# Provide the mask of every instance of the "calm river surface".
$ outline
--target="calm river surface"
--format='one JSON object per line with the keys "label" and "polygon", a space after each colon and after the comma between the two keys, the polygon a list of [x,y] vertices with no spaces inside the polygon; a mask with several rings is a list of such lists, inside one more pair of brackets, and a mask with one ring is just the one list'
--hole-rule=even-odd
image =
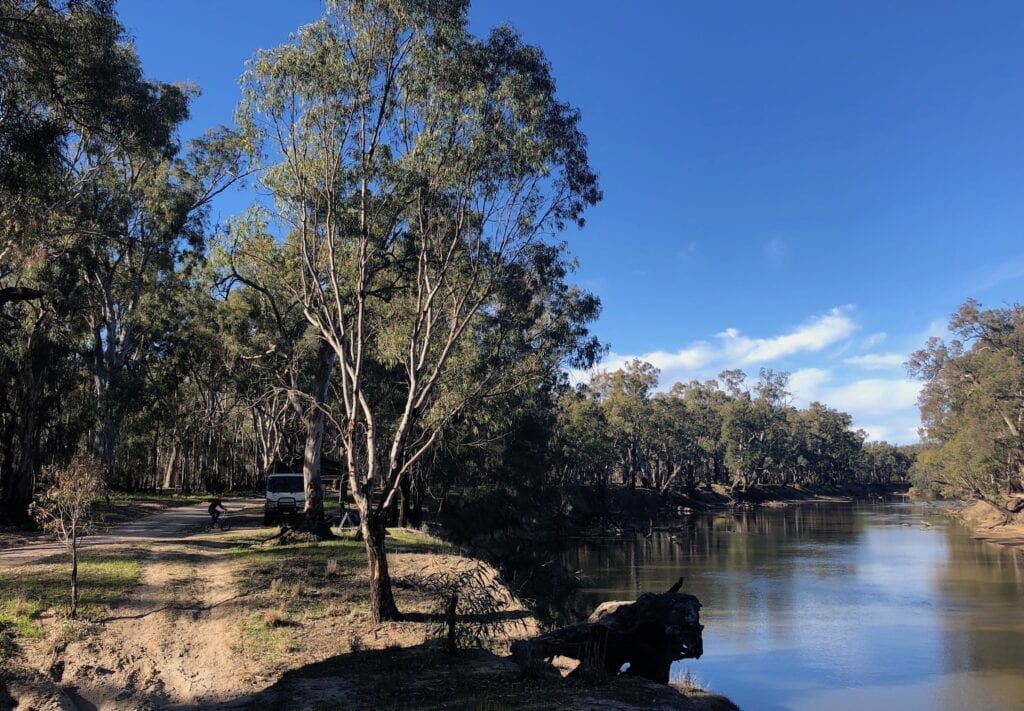
{"label": "calm river surface", "polygon": [[592,606],[608,599],[632,599],[642,592],[666,590],[681,574],[687,578],[682,590],[697,595],[703,604],[704,657],[675,663],[673,677],[691,674],[699,684],[729,697],[745,710],[807,709],[873,711],[885,709],[1024,709],[1024,552],[971,539],[966,528],[922,504],[840,505],[806,504],[738,513],[688,516],[683,533],[584,543],[567,553],[566,563],[584,575],[583,601]]}

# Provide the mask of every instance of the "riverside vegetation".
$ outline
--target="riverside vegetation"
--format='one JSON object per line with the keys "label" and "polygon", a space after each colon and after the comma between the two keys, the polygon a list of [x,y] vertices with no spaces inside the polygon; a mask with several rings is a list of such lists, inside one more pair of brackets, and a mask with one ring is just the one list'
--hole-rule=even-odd
{"label": "riverside vegetation", "polygon": [[[502,26],[480,39],[469,32],[466,0],[330,0],[321,19],[298,30],[283,46],[256,51],[241,80],[242,96],[232,123],[187,140],[180,134],[195,88],[148,79],[110,0],[0,0],[0,317],[8,336],[0,341],[0,502],[5,525],[24,528],[32,500],[51,484],[45,478],[87,451],[111,491],[215,492],[258,489],[268,473],[284,465],[303,469],[307,505],[298,527],[317,539],[331,540],[321,482],[325,469],[339,474],[359,517],[369,616],[378,625],[400,618],[385,539],[387,525],[420,526],[428,517],[457,524],[480,512],[464,541],[507,530],[529,535],[528,523],[562,513],[592,495],[605,508],[625,489],[653,505],[712,496],[755,501],[770,487],[840,491],[905,482],[909,476],[1019,512],[1021,481],[1021,307],[984,312],[970,301],[954,322],[966,340],[930,344],[910,365],[928,382],[922,404],[927,434],[924,452],[866,440],[847,415],[816,402],[803,409],[792,406],[785,374],[763,369],[751,383],[740,370],[659,390],[659,371],[639,360],[571,385],[564,369],[589,372],[605,350],[588,328],[600,311],[599,299],[571,283],[573,261],[562,238],[602,196],[576,109],[560,97],[545,54]],[[251,207],[221,224],[210,224],[210,206],[222,191],[255,186]],[[13,624],[27,630],[24,614],[12,612]]]}

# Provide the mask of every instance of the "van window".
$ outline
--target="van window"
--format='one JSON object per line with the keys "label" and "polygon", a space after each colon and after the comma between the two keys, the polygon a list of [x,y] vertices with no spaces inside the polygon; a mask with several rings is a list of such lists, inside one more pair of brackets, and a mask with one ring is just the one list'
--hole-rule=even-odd
{"label": "van window", "polygon": [[304,480],[302,475],[291,475],[287,476],[272,476],[267,479],[267,491],[274,493],[298,493],[304,491]]}

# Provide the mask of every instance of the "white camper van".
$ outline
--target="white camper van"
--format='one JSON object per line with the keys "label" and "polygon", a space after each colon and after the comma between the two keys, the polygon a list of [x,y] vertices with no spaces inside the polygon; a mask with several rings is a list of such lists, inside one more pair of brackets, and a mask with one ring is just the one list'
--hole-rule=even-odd
{"label": "white camper van", "polygon": [[264,525],[269,525],[289,514],[302,511],[305,503],[304,475],[300,473],[275,473],[268,476],[266,486],[264,518]]}

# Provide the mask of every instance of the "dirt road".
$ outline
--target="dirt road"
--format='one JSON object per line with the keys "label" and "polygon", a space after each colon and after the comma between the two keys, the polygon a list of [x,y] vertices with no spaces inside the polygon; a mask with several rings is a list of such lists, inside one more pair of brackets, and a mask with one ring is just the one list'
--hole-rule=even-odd
{"label": "dirt road", "polygon": [[[113,545],[136,544],[155,541],[168,542],[183,539],[201,532],[209,526],[208,501],[196,504],[168,509],[115,527],[101,534],[85,537],[81,543],[82,548]],[[44,543],[0,550],[0,568],[39,562],[47,558],[65,553],[63,547],[55,543]],[[242,499],[224,499],[232,527],[255,527],[261,525],[263,500],[256,498]]]}
{"label": "dirt road", "polygon": [[[229,699],[253,690],[253,682],[242,681],[242,662],[230,642],[237,637],[239,620],[244,618],[231,557],[224,554],[231,544],[209,528],[208,502],[163,511],[84,539],[83,548],[130,549],[142,565],[139,583],[124,602],[109,610],[109,616],[94,621],[91,633],[64,643],[51,643],[25,649],[34,668],[49,668],[48,677],[27,675],[7,680],[12,693],[21,703],[17,708],[130,711],[183,705],[203,709],[211,702]],[[0,551],[0,570],[9,575],[21,575],[21,566],[67,559],[64,549],[56,544],[41,544]],[[233,530],[262,526],[262,499],[225,500]]]}

